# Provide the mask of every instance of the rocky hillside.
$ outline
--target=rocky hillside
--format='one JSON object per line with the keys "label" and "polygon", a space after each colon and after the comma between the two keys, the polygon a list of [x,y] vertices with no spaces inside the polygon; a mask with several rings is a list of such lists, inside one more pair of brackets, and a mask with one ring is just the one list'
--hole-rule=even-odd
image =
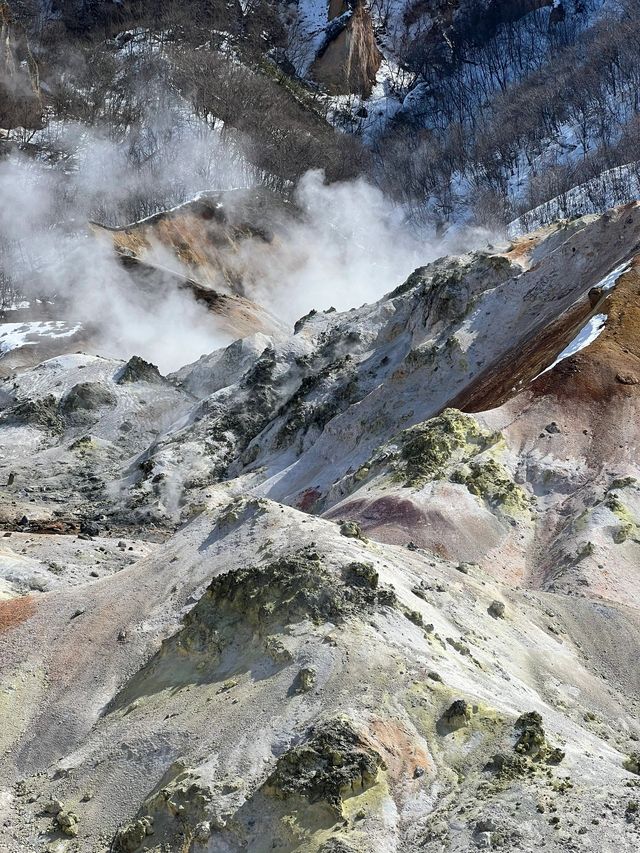
{"label": "rocky hillside", "polygon": [[[640,378],[636,315],[640,310],[640,203],[564,222],[485,251],[442,258],[395,282],[383,299],[350,311],[311,311],[288,330],[259,328],[167,377],[138,356],[125,361],[69,351],[8,374],[0,388],[0,522],[3,532],[0,554],[0,839],[6,851],[303,851],[325,853],[394,851],[635,851],[640,827],[640,709],[638,702],[640,468],[636,452]],[[192,280],[209,275],[233,293],[218,254],[199,243],[189,211],[109,235],[138,264],[158,228]],[[216,224],[229,237],[239,222]]]}

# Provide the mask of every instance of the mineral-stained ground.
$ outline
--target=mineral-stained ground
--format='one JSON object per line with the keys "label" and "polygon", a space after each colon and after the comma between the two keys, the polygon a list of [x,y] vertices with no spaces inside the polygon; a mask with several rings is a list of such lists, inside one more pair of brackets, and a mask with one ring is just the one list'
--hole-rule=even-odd
{"label": "mineral-stained ground", "polygon": [[[314,311],[289,331],[266,325],[245,300],[245,337],[168,377],[138,357],[123,362],[71,351],[7,368],[0,389],[0,847],[10,853],[177,851],[351,853],[470,851],[636,851],[640,834],[640,339],[640,204],[547,227],[498,249],[434,261],[375,303],[347,313]],[[555,360],[597,314],[605,316],[604,330],[587,346]]]}

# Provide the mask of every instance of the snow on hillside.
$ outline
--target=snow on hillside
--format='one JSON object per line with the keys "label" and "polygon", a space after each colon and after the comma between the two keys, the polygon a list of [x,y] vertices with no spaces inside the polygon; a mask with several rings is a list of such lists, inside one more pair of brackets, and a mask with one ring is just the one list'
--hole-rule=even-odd
{"label": "snow on hillside", "polygon": [[574,355],[587,347],[597,339],[606,326],[607,314],[597,314],[590,318],[589,320],[576,336],[548,367],[537,376],[540,376],[550,371],[558,364],[562,361]]}
{"label": "snow on hillside", "polygon": [[295,42],[295,47],[291,52],[290,58],[298,74],[304,76],[312,63],[323,40],[328,20],[328,3],[323,0],[299,0],[292,36],[292,43]]}
{"label": "snow on hillside", "polygon": [[607,209],[634,201],[640,198],[640,161],[606,170],[597,177],[570,190],[527,212],[509,224],[507,230],[508,234],[513,237],[524,234],[559,219],[600,213]]}
{"label": "snow on hillside", "polygon": [[38,344],[44,338],[50,338],[55,339],[72,336],[80,330],[81,325],[77,324],[72,326],[62,321],[31,321],[33,322],[0,323],[0,356],[20,347]]}

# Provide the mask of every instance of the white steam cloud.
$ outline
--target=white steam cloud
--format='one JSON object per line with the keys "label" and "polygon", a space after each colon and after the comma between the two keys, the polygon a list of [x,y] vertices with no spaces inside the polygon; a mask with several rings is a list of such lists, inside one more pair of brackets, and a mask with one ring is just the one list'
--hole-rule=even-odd
{"label": "white steam cloud", "polygon": [[[254,169],[221,142],[219,134],[190,117],[150,167],[135,168],[120,146],[84,127],[66,126],[56,142],[64,168],[16,154],[0,163],[0,270],[18,277],[27,299],[36,297],[54,300],[57,319],[82,322],[89,335],[86,346],[99,354],[127,358],[136,353],[157,364],[163,372],[174,370],[231,341],[215,316],[186,289],[177,289],[175,278],[158,271],[144,287],[135,287],[110,246],[88,233],[88,218],[128,221],[131,210],[146,216],[192,196],[196,191],[246,186]],[[247,239],[232,248],[234,265],[242,269],[244,293],[288,326],[312,308],[345,310],[375,300],[402,282],[412,270],[440,255],[486,242],[488,233],[466,233],[443,241],[426,232],[417,235],[407,224],[402,211],[365,180],[326,185],[320,172],[313,171],[301,180],[294,194],[298,213],[285,219],[274,217],[274,240]],[[178,257],[168,257],[164,265],[173,270],[182,268]],[[48,128],[49,144],[57,128]]]}
{"label": "white steam cloud", "polygon": [[442,239],[436,238],[431,228],[418,232],[409,225],[405,212],[364,179],[341,183],[326,184],[320,171],[309,171],[296,187],[295,200],[305,216],[300,219],[293,219],[282,228],[275,251],[270,248],[263,258],[256,257],[256,245],[245,246],[247,268],[255,268],[256,274],[251,296],[290,324],[312,308],[343,311],[374,301],[403,282],[413,270],[444,254],[465,251],[487,243],[490,233],[477,229],[466,229]]}
{"label": "white steam cloud", "polygon": [[118,144],[78,126],[67,126],[57,143],[65,167],[55,168],[16,152],[0,163],[0,271],[6,292],[17,286],[26,299],[54,300],[55,316],[72,321],[80,320],[91,335],[91,348],[105,355],[124,358],[137,353],[168,371],[230,341],[214,317],[200,306],[188,289],[178,290],[170,276],[157,273],[147,289],[136,289],[112,250],[89,232],[88,220],[130,216],[133,211],[147,215],[210,184],[224,189],[246,178],[236,159],[228,157],[216,133],[199,125],[188,134],[183,131],[152,169],[134,169]]}

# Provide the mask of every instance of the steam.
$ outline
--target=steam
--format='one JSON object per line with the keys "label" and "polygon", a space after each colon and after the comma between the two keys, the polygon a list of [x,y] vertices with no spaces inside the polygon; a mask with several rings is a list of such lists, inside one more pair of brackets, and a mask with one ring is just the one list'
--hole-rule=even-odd
{"label": "steam", "polygon": [[16,152],[0,164],[0,265],[6,291],[18,289],[25,298],[55,302],[55,317],[81,322],[91,337],[91,347],[104,355],[125,358],[138,353],[167,372],[231,341],[215,317],[198,304],[189,290],[178,290],[171,276],[158,271],[145,289],[132,287],[132,280],[120,264],[112,249],[89,233],[88,220],[96,218],[107,220],[127,219],[134,211],[147,215],[195,193],[203,180],[225,189],[245,179],[244,171],[227,155],[218,135],[200,125],[180,134],[153,168],[133,168],[122,147],[82,126],[67,126],[55,143],[61,159],[56,168]]}
{"label": "steam", "polygon": [[[150,163],[135,166],[121,145],[83,126],[48,127],[46,144],[59,152],[55,166],[17,153],[0,163],[0,269],[19,279],[24,297],[53,300],[57,318],[84,324],[88,347],[101,354],[125,359],[136,353],[169,372],[231,342],[231,337],[214,314],[197,302],[189,289],[179,289],[170,271],[192,272],[162,246],[154,246],[155,260],[164,255],[162,266],[144,286],[136,287],[108,244],[95,238],[86,227],[89,219],[126,222],[188,200],[197,191],[245,186],[256,178],[254,169],[210,127],[186,115]],[[427,229],[419,233],[409,227],[404,212],[364,179],[329,186],[319,171],[307,172],[295,190],[296,215],[273,218],[275,236],[271,242],[248,238],[230,250],[229,263],[242,270],[244,293],[288,327],[311,308],[346,310],[375,300],[402,282],[410,272],[438,256],[487,242],[487,233],[466,231],[442,241]],[[158,137],[167,117],[159,128],[147,128],[148,137]]]}
{"label": "steam", "polygon": [[436,238],[431,228],[424,228],[418,231],[409,224],[405,211],[393,203],[378,189],[363,179],[343,183],[327,184],[321,171],[310,171],[300,181],[294,197],[304,216],[290,221],[278,236],[278,249],[269,251],[268,257],[256,257],[256,245],[245,245],[245,261],[247,268],[260,270],[250,295],[290,324],[312,308],[344,311],[375,301],[404,281],[412,271],[444,254],[466,251],[489,242],[489,232],[478,229],[464,229],[443,239]]}

